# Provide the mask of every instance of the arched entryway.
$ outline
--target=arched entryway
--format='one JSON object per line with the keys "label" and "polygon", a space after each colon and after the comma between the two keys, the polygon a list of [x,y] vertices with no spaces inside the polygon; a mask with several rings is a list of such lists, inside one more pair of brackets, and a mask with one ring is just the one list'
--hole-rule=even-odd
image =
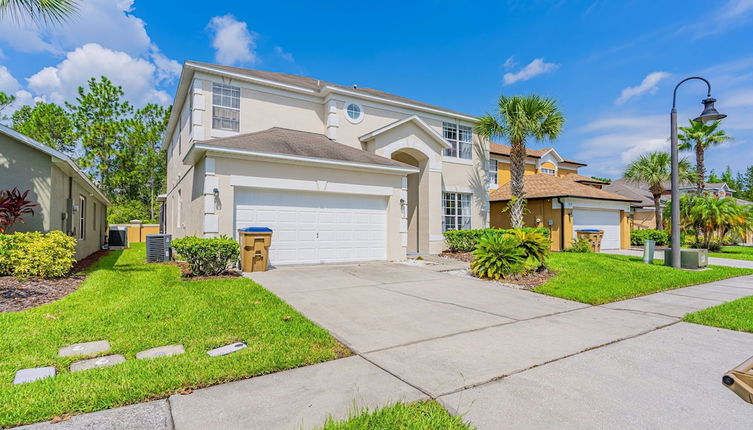
{"label": "arched entryway", "polygon": [[391,153],[391,159],[419,168],[419,172],[407,175],[403,183],[403,191],[401,195],[401,233],[407,253],[412,255],[430,252],[429,245],[430,237],[429,188],[429,157],[418,149],[412,148],[404,148]]}

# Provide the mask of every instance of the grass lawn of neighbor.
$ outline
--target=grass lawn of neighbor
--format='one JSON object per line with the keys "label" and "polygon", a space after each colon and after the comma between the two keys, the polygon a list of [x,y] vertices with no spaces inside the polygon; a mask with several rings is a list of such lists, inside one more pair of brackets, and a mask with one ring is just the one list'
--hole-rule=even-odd
{"label": "grass lawn of neighbor", "polygon": [[[77,291],[58,301],[20,312],[0,314],[0,427],[46,420],[61,414],[89,412],[167,396],[184,388],[205,386],[334,359],[351,353],[329,334],[302,316],[281,300],[249,279],[237,278],[183,281],[178,266],[163,264],[146,264],[144,244],[135,244],[128,250],[111,252],[90,268],[88,276]],[[58,357],[58,349],[71,343],[108,340],[112,350],[97,355],[122,354],[127,360],[114,366],[74,372],[68,371],[72,362],[86,357]],[[18,369],[53,365],[59,373],[53,377],[19,385],[11,384]],[[182,343],[186,352],[181,355],[142,360],[134,359],[137,352],[158,346]],[[207,350],[238,341],[246,342],[249,347],[225,356],[209,357]]]}
{"label": "grass lawn of neighbor", "polygon": [[753,332],[753,296],[748,296],[686,315],[684,321],[700,324],[740,331]]}
{"label": "grass lawn of neighbor", "polygon": [[595,305],[602,304],[681,287],[711,282],[727,278],[753,274],[753,270],[749,269],[715,266],[709,266],[711,270],[695,271],[677,270],[663,265],[663,261],[655,261],[654,265],[643,264],[641,258],[628,256],[592,253],[572,253],[558,252],[551,255],[548,265],[557,275],[544,284],[535,288],[534,292]]}
{"label": "grass lawn of neighbor", "polygon": [[749,246],[731,246],[727,247],[722,247],[721,251],[717,252],[709,253],[709,257],[715,257],[732,259],[747,260],[753,260],[753,247]]}
{"label": "grass lawn of neighbor", "polygon": [[475,428],[464,423],[461,418],[451,416],[437,401],[426,401],[406,404],[400,403],[372,411],[363,411],[353,415],[347,419],[340,421],[329,420],[320,430],[448,430],[471,430]]}

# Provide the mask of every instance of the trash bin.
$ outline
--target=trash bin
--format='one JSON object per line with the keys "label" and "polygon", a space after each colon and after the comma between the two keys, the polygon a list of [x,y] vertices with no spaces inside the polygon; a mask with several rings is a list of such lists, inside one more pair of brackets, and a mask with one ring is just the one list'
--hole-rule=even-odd
{"label": "trash bin", "polygon": [[590,244],[592,252],[600,252],[601,244],[604,232],[603,230],[591,229],[585,229],[581,230],[577,230],[576,232],[578,240],[580,240],[584,238],[588,240]]}
{"label": "trash bin", "polygon": [[753,403],[753,356],[725,374],[722,379],[723,384],[745,401],[749,403]]}
{"label": "trash bin", "polygon": [[246,227],[238,230],[241,247],[241,270],[245,272],[266,271],[269,263],[269,249],[273,231],[265,227]]}

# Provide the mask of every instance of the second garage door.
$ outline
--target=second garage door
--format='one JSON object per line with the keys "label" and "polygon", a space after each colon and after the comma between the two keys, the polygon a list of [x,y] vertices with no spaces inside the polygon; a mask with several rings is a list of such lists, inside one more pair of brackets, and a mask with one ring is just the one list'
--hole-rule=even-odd
{"label": "second garage door", "polygon": [[573,233],[575,238],[576,230],[589,229],[595,229],[604,231],[601,248],[604,249],[620,249],[620,216],[619,211],[613,210],[602,210],[575,208],[573,211]]}
{"label": "second garage door", "polygon": [[329,263],[382,260],[386,259],[386,197],[331,194],[307,192],[237,189],[235,193],[235,219],[236,229],[246,227],[268,227],[274,230],[270,252],[270,261],[272,265]]}

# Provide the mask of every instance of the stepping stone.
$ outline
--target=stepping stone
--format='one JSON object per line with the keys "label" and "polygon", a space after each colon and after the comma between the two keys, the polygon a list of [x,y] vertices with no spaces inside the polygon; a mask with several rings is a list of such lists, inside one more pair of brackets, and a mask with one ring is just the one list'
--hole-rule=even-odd
{"label": "stepping stone", "polygon": [[16,385],[35,381],[37,380],[55,376],[56,372],[55,367],[40,367],[38,368],[31,368],[19,370],[15,375],[13,382]]}
{"label": "stepping stone", "polygon": [[97,341],[73,344],[60,349],[58,355],[61,357],[83,355],[89,355],[107,351],[111,348],[109,342],[103,340],[101,341]]}
{"label": "stepping stone", "polygon": [[247,347],[247,343],[239,342],[213,349],[207,352],[209,355],[213,357],[227,355]]}
{"label": "stepping stone", "polygon": [[185,352],[184,348],[182,344],[178,344],[176,345],[169,345],[157,347],[138,352],[136,355],[136,359],[148,359],[161,357],[165,357],[183,354]]}
{"label": "stepping stone", "polygon": [[71,372],[74,372],[92,369],[94,368],[114,366],[125,361],[125,357],[121,355],[111,355],[107,356],[99,357],[83,360],[80,360],[72,363],[70,368]]}

